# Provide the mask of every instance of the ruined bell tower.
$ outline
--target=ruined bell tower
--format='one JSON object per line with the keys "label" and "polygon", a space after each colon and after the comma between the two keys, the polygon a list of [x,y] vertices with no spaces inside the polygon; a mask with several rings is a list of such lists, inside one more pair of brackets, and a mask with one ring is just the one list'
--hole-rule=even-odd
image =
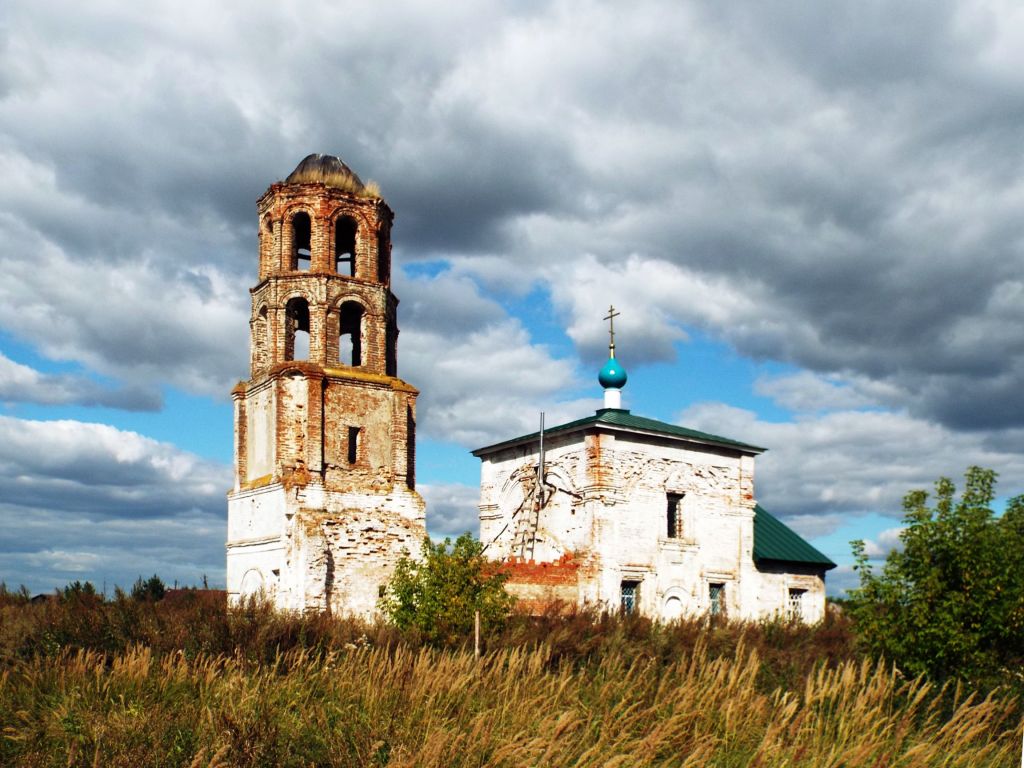
{"label": "ruined bell tower", "polygon": [[261,591],[285,610],[320,610],[369,617],[402,552],[416,553],[425,534],[423,501],[415,489],[415,409],[417,390],[397,377],[397,300],[390,290],[392,212],[375,187],[366,185],[336,156],[309,155],[284,181],[272,184],[259,200],[259,267],[257,284],[251,290],[251,377],[233,389],[235,425],[235,479],[228,506],[227,588],[232,601]]}

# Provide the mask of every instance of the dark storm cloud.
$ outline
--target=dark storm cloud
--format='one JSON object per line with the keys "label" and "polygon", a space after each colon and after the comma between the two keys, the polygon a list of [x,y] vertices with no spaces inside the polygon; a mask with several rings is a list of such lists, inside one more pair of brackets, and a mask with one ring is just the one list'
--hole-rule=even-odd
{"label": "dark storm cloud", "polygon": [[[746,356],[783,360],[819,373],[875,381],[887,404],[962,430],[1024,423],[1024,408],[1016,392],[1024,364],[1024,301],[1019,301],[1024,263],[1024,158],[1019,139],[1024,110],[1024,31],[1012,15],[969,3],[833,3],[813,9],[788,5],[652,2],[622,8],[582,2],[388,8],[281,3],[240,11],[172,3],[102,12],[69,4],[41,13],[30,3],[10,4],[1,50],[0,165],[9,182],[0,196],[0,225],[11,244],[0,267],[16,276],[0,324],[51,356],[72,360],[137,387],[165,378],[190,391],[216,393],[244,372],[245,295],[254,277],[253,200],[309,151],[339,152],[362,177],[377,179],[397,212],[395,241],[402,260],[448,258],[466,279],[519,295],[544,282],[585,356],[601,354],[595,311],[629,302],[622,329],[635,362],[669,359],[689,327],[722,338]],[[41,251],[55,273],[75,275],[70,285],[44,285],[15,268]],[[106,309],[91,311],[96,296],[111,296]]]}

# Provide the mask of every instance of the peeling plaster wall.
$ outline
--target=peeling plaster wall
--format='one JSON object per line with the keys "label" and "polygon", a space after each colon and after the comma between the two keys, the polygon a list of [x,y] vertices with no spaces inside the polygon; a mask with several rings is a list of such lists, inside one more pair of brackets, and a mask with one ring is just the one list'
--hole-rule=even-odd
{"label": "peeling plaster wall", "polygon": [[[533,505],[538,459],[538,444],[508,448],[482,457],[480,518],[482,538],[496,557],[532,559],[538,563],[570,557],[580,566],[575,587],[577,601],[614,609],[620,605],[622,581],[638,582],[637,607],[644,615],[668,619],[683,614],[703,614],[710,609],[710,584],[724,584],[724,608],[729,615],[753,619],[785,609],[789,586],[807,589],[805,618],[812,620],[824,610],[824,583],[820,575],[765,574],[753,563],[754,458],[739,451],[626,431],[593,428],[584,433],[546,437],[545,451],[547,503],[538,512]],[[682,535],[668,536],[668,493],[681,495]],[[539,584],[529,589],[529,575],[513,577],[514,591],[536,601],[544,591]]]}

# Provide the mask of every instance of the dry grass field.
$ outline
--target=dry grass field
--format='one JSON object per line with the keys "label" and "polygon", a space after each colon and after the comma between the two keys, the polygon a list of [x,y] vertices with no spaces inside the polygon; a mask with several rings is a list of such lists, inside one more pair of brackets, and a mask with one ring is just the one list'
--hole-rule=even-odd
{"label": "dry grass field", "polygon": [[171,603],[53,601],[42,606],[0,600],[0,764],[22,766],[657,766],[1019,766],[1022,714],[1019,698],[1006,691],[983,695],[908,679],[883,664],[857,657],[842,621],[807,630],[786,625],[684,624],[667,628],[636,620],[589,616],[516,618],[478,661],[469,650],[428,648],[385,627],[368,627],[322,617],[289,619],[258,605],[233,613],[201,594]]}

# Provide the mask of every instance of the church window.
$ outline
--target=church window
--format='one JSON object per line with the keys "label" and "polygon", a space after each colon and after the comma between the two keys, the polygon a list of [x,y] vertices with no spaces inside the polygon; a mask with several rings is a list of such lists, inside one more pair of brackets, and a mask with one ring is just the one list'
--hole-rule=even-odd
{"label": "church window", "polygon": [[350,217],[340,217],[335,224],[335,270],[338,274],[352,277],[356,276],[356,236],[357,226],[355,220]]}
{"label": "church window", "polygon": [[351,426],[348,427],[347,442],[347,459],[349,464],[355,464],[358,459],[360,428]]}
{"label": "church window", "polygon": [[711,583],[709,586],[709,608],[711,615],[721,615],[725,613],[725,584],[721,583]]}
{"label": "church window", "polygon": [[339,315],[339,364],[349,366],[362,366],[362,329],[363,307],[358,303],[353,301],[343,302],[340,308]]}
{"label": "church window", "polygon": [[803,600],[806,590],[802,589],[789,589],[788,593],[787,614],[790,619],[803,620]]}
{"label": "church window", "polygon": [[621,594],[621,609],[624,614],[631,614],[635,612],[638,606],[639,590],[640,582],[632,580],[625,580],[621,582],[620,592]]}
{"label": "church window", "polygon": [[667,493],[667,527],[666,534],[668,538],[682,539],[684,535],[684,527],[682,503],[684,495],[676,493]]}
{"label": "church window", "polygon": [[309,333],[310,329],[310,318],[308,302],[304,298],[296,297],[288,301],[286,308],[285,360],[308,360],[310,347]]}
{"label": "church window", "polygon": [[293,217],[292,222],[293,252],[291,269],[301,271],[308,271],[311,266],[311,221],[308,213],[300,212]]}

